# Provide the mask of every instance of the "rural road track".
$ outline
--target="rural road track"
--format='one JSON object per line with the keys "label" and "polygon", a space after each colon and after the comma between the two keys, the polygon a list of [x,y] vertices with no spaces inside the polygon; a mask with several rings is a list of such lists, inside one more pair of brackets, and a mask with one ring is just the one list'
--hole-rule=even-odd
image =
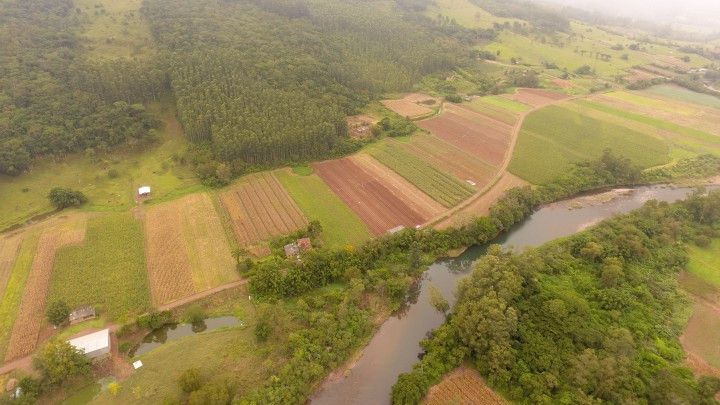
{"label": "rural road track", "polygon": [[515,146],[516,146],[518,137],[526,118],[532,113],[549,106],[558,104],[581,97],[582,96],[575,96],[553,101],[542,105],[536,106],[531,109],[520,114],[516,122],[510,135],[510,142],[504,156],[502,164],[498,169],[493,178],[488,184],[479,190],[469,198],[458,205],[431,219],[422,226],[424,227],[429,226],[433,226],[449,218],[455,214],[463,210],[485,196],[491,190],[498,185],[500,179],[504,176],[511,161]]}
{"label": "rural road track", "polygon": [[219,286],[208,290],[202,291],[197,293],[178,300],[176,300],[158,307],[160,311],[172,310],[173,309],[195,301],[217,293],[223,291],[234,288],[244,285],[248,283],[248,279],[243,279],[237,281]]}

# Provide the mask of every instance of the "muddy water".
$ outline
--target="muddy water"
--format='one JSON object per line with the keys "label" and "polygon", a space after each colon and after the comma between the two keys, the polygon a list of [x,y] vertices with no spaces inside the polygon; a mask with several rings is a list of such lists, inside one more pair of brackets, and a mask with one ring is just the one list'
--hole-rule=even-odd
{"label": "muddy water", "polygon": [[[402,312],[389,318],[380,328],[346,376],[326,382],[311,399],[311,403],[316,405],[389,404],[391,388],[400,374],[411,370],[421,351],[419,343],[429,332],[442,324],[444,317],[430,305],[429,286],[434,284],[453,305],[455,300],[454,293],[457,282],[468,274],[472,265],[485,251],[484,245],[470,248],[457,258],[438,261],[426,271],[420,284],[417,298]],[[650,186],[632,189],[618,190],[580,197],[551,204],[540,209],[523,223],[504,236],[498,243],[517,250],[542,244],[557,238],[571,235],[618,213],[628,212],[640,207],[651,199],[670,202],[681,200],[693,190],[689,188],[669,188],[662,186]]]}
{"label": "muddy water", "polygon": [[147,334],[139,345],[138,345],[129,353],[130,357],[139,356],[148,352],[170,341],[194,334],[226,327],[242,326],[242,321],[233,316],[222,316],[224,317],[209,318],[199,323],[187,324],[168,324]]}

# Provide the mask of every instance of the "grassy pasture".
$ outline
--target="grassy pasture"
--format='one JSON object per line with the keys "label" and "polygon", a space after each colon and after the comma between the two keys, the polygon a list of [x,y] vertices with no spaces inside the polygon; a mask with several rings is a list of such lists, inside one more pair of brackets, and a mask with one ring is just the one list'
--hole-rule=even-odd
{"label": "grassy pasture", "polygon": [[152,37],[149,27],[144,20],[140,12],[143,0],[76,0],[75,4],[87,22],[81,37],[86,41],[91,57],[110,59],[121,57],[126,58],[151,55]]}
{"label": "grassy pasture", "polygon": [[720,239],[715,239],[708,247],[702,248],[692,245],[689,248],[690,261],[688,265],[688,270],[693,274],[716,288],[720,289]]}
{"label": "grassy pasture", "polygon": [[425,15],[431,18],[436,18],[440,16],[446,17],[467,28],[492,28],[494,23],[498,23],[518,21],[513,19],[497,17],[472,3],[470,0],[437,0],[426,8]]}
{"label": "grassy pasture", "polygon": [[186,150],[188,143],[179,124],[173,117],[173,112],[168,109],[163,110],[159,104],[150,108],[159,113],[166,125],[158,133],[158,142],[140,152],[135,150],[120,150],[92,157],[81,154],[73,155],[56,162],[45,159],[36,162],[29,172],[17,177],[0,176],[0,230],[53,210],[46,196],[53,187],[67,187],[82,191],[90,199],[84,209],[94,211],[125,211],[135,205],[134,198],[138,186],[146,184],[153,186],[153,201],[157,202],[172,199],[204,188],[189,167],[176,163],[173,158]]}
{"label": "grassy pasture", "polygon": [[656,95],[658,95],[669,98],[716,108],[720,108],[720,98],[708,94],[698,93],[681,87],[670,85],[661,85],[648,88],[645,92]]}
{"label": "grassy pasture", "polygon": [[649,97],[640,93],[623,91],[607,93],[606,96],[622,101],[640,106],[653,108],[671,112],[678,114],[689,116],[693,115],[697,113],[697,109],[687,105],[675,102],[671,100],[662,99],[654,97]]}
{"label": "grassy pasture", "polygon": [[32,231],[27,231],[23,238],[19,253],[15,260],[9,279],[0,303],[0,358],[4,359],[10,337],[21,302],[24,290],[32,265],[33,259],[37,250],[39,238],[39,232],[34,230]]}
{"label": "grassy pasture", "polygon": [[524,123],[509,169],[514,174],[532,183],[539,184],[552,180],[568,168],[571,163],[592,159],[601,155],[603,151],[608,148],[631,159],[635,163],[643,167],[650,167],[669,163],[669,147],[661,140],[621,126],[591,118],[574,111],[557,106],[550,106],[529,115]]}
{"label": "grassy pasture", "polygon": [[277,178],[309,220],[319,220],[323,228],[323,235],[325,243],[332,247],[340,247],[350,245],[356,246],[371,238],[371,234],[367,227],[353,211],[343,203],[319,177],[311,172],[304,171],[300,175],[284,169],[273,172]]}
{"label": "grassy pasture", "polygon": [[62,248],[58,252],[53,273],[48,301],[63,300],[73,307],[84,305],[93,305],[111,320],[126,319],[150,309],[150,298],[143,245],[144,241],[141,223],[128,213],[109,213],[89,219],[85,241],[82,245]]}
{"label": "grassy pasture", "polygon": [[404,178],[445,207],[453,207],[473,194],[473,189],[451,175],[437,169],[418,157],[394,145],[384,144],[368,149],[369,154]]}

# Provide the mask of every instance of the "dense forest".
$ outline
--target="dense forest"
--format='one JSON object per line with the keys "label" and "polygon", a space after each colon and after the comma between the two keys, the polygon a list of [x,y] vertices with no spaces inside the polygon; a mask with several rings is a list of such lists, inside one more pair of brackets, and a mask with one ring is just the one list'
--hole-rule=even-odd
{"label": "dense forest", "polygon": [[353,147],[347,137],[345,117],[380,92],[407,90],[424,75],[452,68],[470,54],[470,49],[440,30],[408,22],[392,3],[380,2],[355,3],[318,1],[308,2],[277,1],[247,2],[210,0],[206,1],[148,0],[143,9],[170,72],[171,85],[176,97],[179,118],[189,138],[196,142],[210,141],[215,158],[238,167],[314,159],[346,151]]}
{"label": "dense forest", "polygon": [[[0,17],[0,118],[0,174],[18,175],[29,168],[32,157],[63,154],[91,149],[101,151],[120,144],[140,144],[149,137],[150,129],[157,127],[158,122],[148,115],[142,105],[133,103],[141,100],[133,96],[103,93],[88,87],[88,83],[97,82],[98,78],[90,81],[77,34],[82,22],[78,11],[71,0],[40,0],[36,1],[4,0]],[[81,77],[77,72],[87,72]]]}
{"label": "dense forest", "polygon": [[522,253],[506,252],[495,246],[476,266],[471,276],[459,285],[457,304],[449,320],[422,344],[426,352],[412,372],[401,376],[393,389],[393,402],[397,404],[417,404],[428,389],[448,371],[466,361],[472,362],[491,384],[512,399],[524,403],[715,403],[713,397],[720,385],[716,378],[695,379],[690,371],[682,367],[684,353],[678,341],[689,302],[677,286],[677,277],[688,261],[685,244],[717,236],[720,223],[720,192],[696,194],[687,200],[674,204],[651,202],[638,211],[605,222],[589,231]]}

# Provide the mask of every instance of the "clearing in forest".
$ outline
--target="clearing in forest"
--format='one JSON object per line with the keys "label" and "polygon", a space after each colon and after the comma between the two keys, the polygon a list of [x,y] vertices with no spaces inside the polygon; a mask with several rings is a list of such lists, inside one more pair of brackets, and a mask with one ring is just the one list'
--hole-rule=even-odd
{"label": "clearing in forest", "polygon": [[151,293],[154,304],[161,305],[238,279],[235,264],[221,219],[209,195],[204,193],[197,193],[172,202],[160,204],[149,209],[145,217],[146,251]]}
{"label": "clearing in forest", "polygon": [[416,119],[433,113],[433,110],[428,106],[433,106],[437,104],[437,100],[430,96],[414,93],[408,95],[401,99],[393,100],[383,100],[382,104],[389,109],[401,116],[411,119]]}
{"label": "clearing in forest", "polygon": [[294,232],[308,225],[308,221],[300,209],[274,175],[270,173],[264,172],[245,177],[242,181],[220,195],[221,200],[229,215],[236,236],[240,246],[247,247],[266,242],[274,238]]}
{"label": "clearing in forest", "polygon": [[381,235],[398,226],[412,227],[423,224],[445,208],[400,177],[367,155],[353,157],[315,163],[312,166],[318,174],[335,193],[339,197],[363,220],[374,235]]}
{"label": "clearing in forest", "polygon": [[444,112],[440,115],[430,119],[419,121],[417,125],[443,140],[475,156],[491,166],[499,166],[502,162],[510,142],[513,126],[485,115],[478,113],[467,108],[451,104],[446,104]]}
{"label": "clearing in forest", "polygon": [[524,88],[519,88],[515,93],[504,96],[514,101],[529,105],[535,107],[541,107],[564,99],[569,98],[566,94],[558,93],[540,89]]}
{"label": "clearing in forest", "polygon": [[52,277],[48,302],[63,300],[72,308],[87,305],[93,305],[99,313],[111,320],[127,320],[150,309],[151,304],[145,255],[142,223],[129,213],[111,213],[89,218],[85,240],[81,245],[62,248],[58,252]]}
{"label": "clearing in forest", "polygon": [[487,386],[484,380],[477,371],[466,366],[462,366],[454,370],[444,377],[442,381],[431,388],[422,404],[427,405],[463,404],[484,405],[503,405],[509,403]]}
{"label": "clearing in forest", "polygon": [[611,149],[616,153],[628,158],[636,164],[644,168],[665,164],[670,161],[668,145],[662,140],[609,122],[598,120],[559,106],[549,106],[531,114],[525,119],[509,168],[510,172],[534,184],[541,184],[552,180],[569,169],[573,163],[591,160],[601,156],[605,149]]}
{"label": "clearing in forest", "polygon": [[371,238],[371,233],[363,221],[339,198],[332,191],[323,181],[320,177],[313,173],[295,173],[289,169],[281,169],[273,173],[309,220],[318,220],[323,228],[322,237],[324,242],[330,247],[344,247],[350,245],[357,246]]}
{"label": "clearing in forest", "polygon": [[473,188],[449,174],[434,167],[414,154],[407,151],[392,143],[384,143],[368,149],[368,153],[384,165],[391,169],[445,207],[450,208],[471,196],[474,192]]}
{"label": "clearing in forest", "polygon": [[[2,316],[15,317],[5,353],[5,360],[8,361],[29,355],[35,351],[41,329],[45,323],[45,307],[57,250],[62,247],[81,243],[84,239],[87,219],[84,215],[73,214],[51,219],[39,232],[39,237],[32,240],[30,247],[36,247],[33,252],[22,252],[26,247],[21,248],[20,257],[17,261],[11,277],[15,277],[17,271],[17,280],[11,280],[3,300],[3,307]],[[22,297],[19,301],[19,307],[15,306],[18,301],[11,302],[18,297],[16,288],[22,289]],[[6,313],[5,309],[17,308],[17,314]]]}

